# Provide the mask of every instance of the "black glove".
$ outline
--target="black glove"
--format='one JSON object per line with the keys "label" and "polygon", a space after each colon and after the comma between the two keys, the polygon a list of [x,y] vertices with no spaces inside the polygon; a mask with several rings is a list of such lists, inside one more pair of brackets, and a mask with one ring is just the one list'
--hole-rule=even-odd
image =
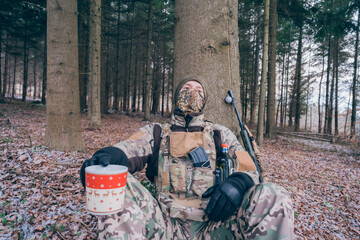
{"label": "black glove", "polygon": [[202,196],[203,198],[207,198],[211,196],[211,198],[206,208],[205,212],[210,220],[219,221],[223,221],[229,218],[240,206],[242,202],[243,197],[246,191],[254,185],[253,181],[246,173],[237,172],[229,176],[225,181],[220,184],[215,185],[209,188]]}
{"label": "black glove", "polygon": [[105,167],[109,165],[109,164],[118,165],[129,166],[129,161],[126,155],[121,149],[114,147],[106,147],[104,148],[99,150],[89,159],[84,162],[81,168],[80,172],[80,176],[82,184],[85,189],[85,168],[89,166],[97,165],[101,165]]}

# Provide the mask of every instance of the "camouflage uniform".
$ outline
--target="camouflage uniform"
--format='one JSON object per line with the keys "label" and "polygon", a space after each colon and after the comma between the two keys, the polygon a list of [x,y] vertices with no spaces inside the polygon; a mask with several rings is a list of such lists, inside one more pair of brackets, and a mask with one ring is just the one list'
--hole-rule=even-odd
{"label": "camouflage uniform", "polygon": [[[184,117],[173,115],[171,124],[161,124],[161,135],[160,150],[155,163],[153,154],[154,146],[154,129],[157,124],[151,124],[141,129],[127,140],[114,145],[125,152],[130,162],[124,210],[116,214],[99,217],[99,239],[106,239],[293,239],[293,212],[290,198],[288,193],[284,188],[272,183],[265,183],[259,184],[259,176],[251,162],[245,157],[245,153],[235,135],[228,129],[222,126],[203,121],[203,114],[194,116],[189,124],[185,124]],[[221,133],[221,141],[229,145],[229,155],[235,160],[235,168],[249,175],[256,184],[246,192],[239,210],[232,216],[224,222],[216,222],[209,220],[204,213],[208,200],[201,198],[202,193],[209,187],[213,185],[213,171],[215,167],[216,153],[214,140],[216,131]],[[203,146],[210,162],[211,168],[193,168],[190,161],[179,152],[189,147],[170,138],[177,135],[176,131],[184,127],[198,129],[188,134],[179,133],[180,139],[185,137],[195,144]],[[156,163],[157,174],[155,178],[156,192],[155,197],[130,174],[144,169],[146,162],[149,169],[153,169]],[[173,126],[178,127],[175,132]],[[202,134],[200,138],[198,128]],[[178,144],[182,145],[175,149]]]}

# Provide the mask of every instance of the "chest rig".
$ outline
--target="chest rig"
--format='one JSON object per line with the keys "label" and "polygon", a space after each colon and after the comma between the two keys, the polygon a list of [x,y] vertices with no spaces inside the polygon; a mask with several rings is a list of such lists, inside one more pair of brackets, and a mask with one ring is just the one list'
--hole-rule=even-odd
{"label": "chest rig", "polygon": [[[155,181],[158,201],[163,212],[171,217],[188,220],[203,221],[205,220],[204,210],[209,199],[202,199],[201,196],[206,190],[214,184],[214,173],[216,161],[216,149],[213,135],[214,133],[212,123],[206,122],[201,132],[178,132],[172,131],[170,123],[162,127],[162,136],[160,144],[158,164],[158,175]],[[204,149],[210,162],[210,167],[194,167],[193,163],[188,156],[188,152],[201,145]]]}

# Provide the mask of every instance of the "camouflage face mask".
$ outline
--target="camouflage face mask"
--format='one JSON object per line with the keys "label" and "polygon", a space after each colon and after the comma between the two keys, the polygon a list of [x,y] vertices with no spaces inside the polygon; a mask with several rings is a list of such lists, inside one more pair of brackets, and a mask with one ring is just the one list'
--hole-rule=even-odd
{"label": "camouflage face mask", "polygon": [[176,103],[176,107],[181,111],[185,113],[188,112],[199,112],[203,109],[204,105],[204,99],[197,90],[191,89],[186,89],[181,91],[180,90]]}

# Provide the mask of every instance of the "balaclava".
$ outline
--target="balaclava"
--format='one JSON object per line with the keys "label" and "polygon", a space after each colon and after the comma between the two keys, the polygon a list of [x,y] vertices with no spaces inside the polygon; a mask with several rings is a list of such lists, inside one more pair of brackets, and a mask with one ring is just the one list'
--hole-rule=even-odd
{"label": "balaclava", "polygon": [[[190,112],[193,113],[200,113],[203,109],[205,105],[206,99],[206,93],[204,88],[200,81],[197,80],[192,78],[188,78],[190,79],[185,79],[183,80],[179,83],[175,92],[175,98],[174,96],[176,110],[186,114]],[[202,87],[204,91],[204,96],[202,96],[199,92],[194,89],[184,89],[180,91],[180,89],[189,81],[195,81],[199,83]]]}

